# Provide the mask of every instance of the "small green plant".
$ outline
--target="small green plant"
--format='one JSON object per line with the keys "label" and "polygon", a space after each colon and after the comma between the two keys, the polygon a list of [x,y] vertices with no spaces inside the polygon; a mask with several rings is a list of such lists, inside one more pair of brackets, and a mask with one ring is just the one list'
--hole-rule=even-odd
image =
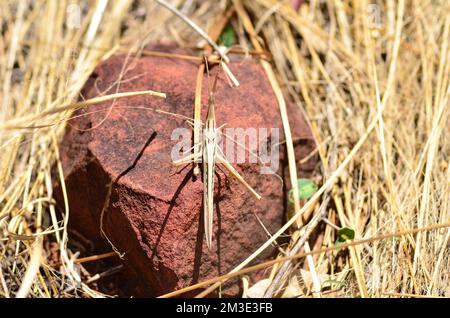
{"label": "small green plant", "polygon": [[224,29],[220,37],[219,43],[224,46],[229,48],[230,47],[234,45],[237,42],[236,37],[235,31],[233,29],[230,25],[227,25]]}
{"label": "small green plant", "polygon": [[338,240],[337,238],[336,244],[341,244],[347,242],[345,241],[353,240],[355,236],[355,231],[352,229],[348,227],[342,227],[337,231],[338,235]]}
{"label": "small green plant", "polygon": [[[309,198],[317,191],[318,187],[314,182],[309,179],[307,179],[301,178],[297,180],[297,184],[299,191],[299,199],[301,200],[305,200]],[[294,203],[293,190],[292,188],[289,192],[289,200],[292,205]]]}

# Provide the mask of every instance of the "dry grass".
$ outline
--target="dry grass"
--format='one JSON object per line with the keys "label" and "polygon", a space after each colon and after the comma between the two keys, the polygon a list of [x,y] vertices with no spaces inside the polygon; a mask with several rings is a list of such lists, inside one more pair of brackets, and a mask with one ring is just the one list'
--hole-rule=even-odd
{"label": "dry grass", "polygon": [[[305,206],[296,208],[297,214],[264,245],[268,245],[290,227],[291,243],[284,249],[289,261],[272,266],[267,275],[266,287],[259,293],[266,296],[315,297],[349,296],[354,297],[409,297],[450,296],[450,229],[450,170],[449,165],[450,141],[444,137],[449,130],[450,62],[450,6],[447,1],[416,0],[376,1],[376,6],[368,1],[312,0],[295,12],[287,3],[267,0],[240,1],[170,1],[198,25],[207,31],[212,27],[214,16],[234,5],[237,13],[230,20],[237,33],[240,49],[267,50],[273,55],[270,63],[262,62],[276,93],[278,85],[308,117],[319,146],[318,152],[322,162],[323,186]],[[76,250],[67,248],[67,221],[70,214],[66,205],[63,220],[58,220],[52,195],[52,180],[62,176],[62,167],[58,160],[58,141],[73,110],[91,103],[74,104],[84,83],[97,63],[117,51],[140,51],[145,44],[161,39],[176,41],[182,47],[203,46],[207,43],[182,21],[153,1],[2,1],[0,5],[0,148],[0,297],[54,297],[105,296],[91,287],[102,274],[82,272],[83,281],[73,264],[81,263]],[[354,228],[357,242],[340,252],[335,249],[336,232],[332,224]],[[75,2],[83,10],[80,26],[67,27],[67,14]],[[261,249],[240,265],[234,272],[241,270]],[[307,224],[297,223],[300,214],[308,220]],[[277,95],[281,107],[273,111],[283,111],[282,96]],[[401,235],[378,237],[384,233],[397,233]],[[313,229],[319,235],[313,239],[309,237]],[[429,227],[437,224],[447,225],[438,229]],[[58,242],[51,250],[49,241]]]}

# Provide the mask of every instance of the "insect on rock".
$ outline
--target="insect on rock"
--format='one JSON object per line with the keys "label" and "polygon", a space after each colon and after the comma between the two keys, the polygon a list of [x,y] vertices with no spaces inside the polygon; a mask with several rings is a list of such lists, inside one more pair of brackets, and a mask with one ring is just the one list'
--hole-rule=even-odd
{"label": "insect on rock", "polygon": [[204,187],[203,190],[203,207],[205,234],[208,248],[211,248],[212,242],[212,235],[214,208],[214,182],[215,168],[216,164],[220,164],[224,167],[245,187],[258,199],[262,198],[244,179],[236,170],[225,158],[220,147],[218,145],[221,127],[216,127],[215,112],[215,92],[218,76],[215,76],[212,89],[209,84],[209,73],[208,62],[205,61],[206,68],[208,76],[208,93],[209,93],[207,114],[201,142],[193,146],[200,148],[198,159],[192,154],[173,162],[176,165],[184,165],[190,163],[202,163],[202,174]]}

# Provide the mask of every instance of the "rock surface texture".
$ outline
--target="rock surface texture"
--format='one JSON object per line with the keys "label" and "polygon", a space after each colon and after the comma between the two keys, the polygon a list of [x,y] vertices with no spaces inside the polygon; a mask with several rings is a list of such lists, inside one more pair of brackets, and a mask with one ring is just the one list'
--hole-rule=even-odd
{"label": "rock surface texture", "polygon": [[[101,235],[100,221],[103,210],[103,230],[118,251],[124,254],[123,261],[129,276],[124,284],[132,288],[134,296],[157,296],[227,272],[244,260],[268,238],[258,221],[257,216],[271,234],[277,231],[283,223],[286,209],[287,160],[282,146],[280,150],[281,165],[278,173],[284,181],[284,185],[278,176],[260,174],[260,165],[253,163],[232,164],[262,197],[259,201],[224,169],[216,169],[214,222],[212,249],[207,248],[203,230],[203,185],[201,176],[193,178],[191,164],[183,168],[172,165],[171,150],[179,141],[171,139],[173,130],[180,127],[191,128],[183,119],[153,111],[157,109],[193,118],[193,109],[197,63],[180,59],[144,56],[144,57],[117,55],[102,62],[98,65],[83,89],[83,98],[88,99],[103,94],[144,90],[162,91],[168,95],[166,99],[149,96],[124,98],[78,110],[68,125],[60,150],[70,208],[70,227],[96,244],[99,250],[112,249]],[[211,71],[211,79],[219,72],[216,94],[216,114],[217,126],[224,125],[234,128],[280,128],[280,142],[284,137],[279,109],[275,96],[264,72],[256,60],[233,60],[229,66],[241,85],[230,89],[222,69],[214,66]],[[292,134],[295,141],[298,161],[314,150],[315,145],[309,129],[296,107],[288,105]],[[313,158],[299,165],[300,176],[307,176],[314,168],[318,158]],[[205,121],[207,106],[207,77],[205,73],[203,85],[202,120]],[[238,295],[239,287],[236,281],[223,287],[223,295]],[[272,257],[275,251],[269,249],[259,257],[259,261]],[[59,206],[63,206],[61,191],[56,190]]]}

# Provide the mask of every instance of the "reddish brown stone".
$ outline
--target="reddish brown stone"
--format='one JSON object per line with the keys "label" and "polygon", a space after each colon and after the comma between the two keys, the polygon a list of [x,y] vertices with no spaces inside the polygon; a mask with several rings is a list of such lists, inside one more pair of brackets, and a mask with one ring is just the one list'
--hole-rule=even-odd
{"label": "reddish brown stone", "polygon": [[[263,196],[259,202],[232,177],[218,169],[216,174],[214,234],[212,249],[208,249],[203,235],[202,216],[202,204],[203,186],[201,178],[193,179],[190,165],[182,171],[172,165],[170,152],[176,142],[171,140],[171,132],[178,127],[189,127],[180,119],[141,108],[152,108],[192,117],[197,63],[185,60],[154,57],[127,58],[122,54],[100,62],[83,90],[83,98],[90,98],[102,94],[150,89],[167,93],[167,99],[145,96],[117,99],[111,108],[111,102],[78,111],[76,115],[85,114],[71,121],[61,145],[61,153],[70,205],[70,226],[95,243],[98,248],[108,246],[100,234],[100,214],[105,205],[104,228],[109,238],[121,253],[125,253],[124,262],[130,276],[124,284],[132,287],[134,295],[160,295],[227,272],[244,260],[268,238],[254,215],[259,217],[269,232],[273,233],[281,227],[284,218],[286,189],[275,175],[260,175],[258,164],[233,164],[250,185]],[[277,101],[264,72],[257,61],[237,60],[231,63],[231,69],[242,84],[237,88],[229,88],[222,71],[216,91],[216,117],[218,126],[227,123],[227,127],[282,128]],[[311,152],[315,146],[308,128],[296,108],[289,106],[292,133],[297,142],[296,151],[299,159]],[[300,175],[309,174],[316,164],[316,157],[300,165]],[[236,295],[238,290],[236,285],[224,287],[224,294]],[[207,103],[206,75],[203,90],[203,105]],[[274,251],[269,249],[258,260],[268,259]],[[283,153],[281,153],[283,175],[287,171]],[[125,71],[119,86],[116,82],[121,71]],[[206,107],[203,107],[202,119],[206,117]],[[212,75],[221,70],[214,66]],[[61,195],[56,196],[61,205]],[[282,130],[279,138],[284,139]],[[108,187],[111,192],[108,200]]]}
{"label": "reddish brown stone", "polygon": [[298,10],[303,3],[305,1],[301,0],[289,0],[290,4],[295,11],[299,11]]}

